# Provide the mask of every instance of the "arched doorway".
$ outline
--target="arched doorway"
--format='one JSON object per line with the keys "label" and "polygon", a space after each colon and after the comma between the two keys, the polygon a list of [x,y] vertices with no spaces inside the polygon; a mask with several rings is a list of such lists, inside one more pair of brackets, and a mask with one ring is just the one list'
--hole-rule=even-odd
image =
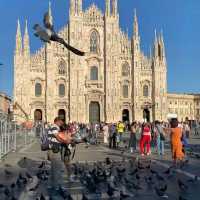
{"label": "arched doorway", "polygon": [[150,113],[149,109],[144,109],[143,112],[143,118],[146,122],[150,122]]}
{"label": "arched doorway", "polygon": [[65,121],[66,123],[66,113],[64,109],[60,109],[58,112],[58,117],[62,119],[64,123]]}
{"label": "arched doorway", "polygon": [[35,122],[40,121],[42,121],[42,110],[40,109],[36,109],[34,113],[34,120]]}
{"label": "arched doorway", "polygon": [[122,113],[122,121],[125,122],[129,122],[130,121],[129,114],[129,110],[128,109],[124,109]]}
{"label": "arched doorway", "polygon": [[99,123],[100,121],[100,106],[98,102],[91,102],[89,106],[89,122],[92,123]]}

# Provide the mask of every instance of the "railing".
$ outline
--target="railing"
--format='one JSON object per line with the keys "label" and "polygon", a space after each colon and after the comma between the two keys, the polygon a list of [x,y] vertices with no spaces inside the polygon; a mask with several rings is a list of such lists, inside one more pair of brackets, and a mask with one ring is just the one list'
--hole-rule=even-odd
{"label": "railing", "polygon": [[10,120],[7,114],[0,113],[0,160],[9,153],[13,151],[16,151],[20,149],[25,147],[30,144],[35,140],[35,128],[29,129],[25,128],[22,126],[17,125],[15,122]]}

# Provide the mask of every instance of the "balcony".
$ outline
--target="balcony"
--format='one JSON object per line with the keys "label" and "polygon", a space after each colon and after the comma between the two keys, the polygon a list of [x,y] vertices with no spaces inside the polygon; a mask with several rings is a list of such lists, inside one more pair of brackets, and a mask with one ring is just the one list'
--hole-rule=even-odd
{"label": "balcony", "polygon": [[85,85],[86,83],[86,88],[94,88],[92,89],[96,88],[103,89],[103,81],[101,80],[86,80],[86,81]]}

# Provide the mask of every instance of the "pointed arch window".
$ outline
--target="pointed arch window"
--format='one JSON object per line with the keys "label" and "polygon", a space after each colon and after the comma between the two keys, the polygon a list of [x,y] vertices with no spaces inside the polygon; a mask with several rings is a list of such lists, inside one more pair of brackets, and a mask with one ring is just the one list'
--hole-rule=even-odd
{"label": "pointed arch window", "polygon": [[122,66],[122,76],[126,77],[130,76],[130,68],[128,63],[124,63]]}
{"label": "pointed arch window", "polygon": [[91,67],[90,74],[90,80],[98,80],[98,68],[96,66],[92,66],[94,67]]}
{"label": "pointed arch window", "polygon": [[98,53],[99,43],[99,35],[97,31],[95,30],[93,31],[92,32],[90,36],[90,52],[93,53]]}
{"label": "pointed arch window", "polygon": [[65,75],[66,73],[66,62],[63,60],[61,60],[58,66],[58,74],[61,75]]}
{"label": "pointed arch window", "polygon": [[40,83],[36,83],[35,86],[35,95],[36,97],[40,97],[42,94],[42,85]]}
{"label": "pointed arch window", "polygon": [[149,95],[149,89],[148,85],[144,85],[143,88],[143,95],[144,97],[148,97]]}

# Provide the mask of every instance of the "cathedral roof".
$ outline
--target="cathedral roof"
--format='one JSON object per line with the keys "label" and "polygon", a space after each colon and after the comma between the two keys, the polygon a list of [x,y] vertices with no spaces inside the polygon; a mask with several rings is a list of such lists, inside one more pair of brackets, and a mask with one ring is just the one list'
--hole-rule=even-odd
{"label": "cathedral roof", "polygon": [[103,14],[101,10],[93,3],[85,12],[84,15],[85,18],[89,19],[90,22],[94,22],[103,20]]}

